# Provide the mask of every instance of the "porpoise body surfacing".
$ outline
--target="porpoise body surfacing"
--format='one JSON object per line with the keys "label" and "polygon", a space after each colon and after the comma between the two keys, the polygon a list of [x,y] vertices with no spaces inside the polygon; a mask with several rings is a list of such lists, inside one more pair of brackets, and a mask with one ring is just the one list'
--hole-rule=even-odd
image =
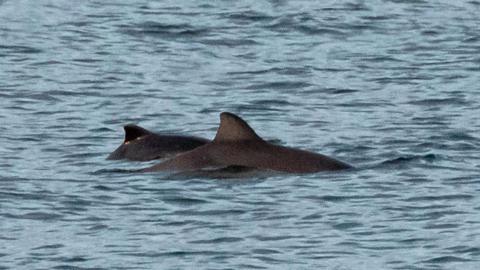
{"label": "porpoise body surfacing", "polygon": [[190,136],[170,135],[163,135],[154,133],[136,125],[131,124],[124,126],[125,134],[124,142],[106,158],[109,160],[113,160],[126,159],[136,161],[147,161],[157,159],[170,157],[180,153],[189,151],[210,142],[209,140],[203,138]]}
{"label": "porpoise body surfacing", "polygon": [[264,140],[256,134],[254,130],[241,118],[231,113],[223,112],[220,116],[221,121],[214,140],[190,151],[180,154],[175,157],[143,170],[144,172],[161,171],[169,171],[176,172],[223,168],[231,166],[240,166],[266,170],[293,173],[310,173],[322,171],[331,171],[352,168],[350,165],[327,156],[308,151],[287,147],[272,144]]}

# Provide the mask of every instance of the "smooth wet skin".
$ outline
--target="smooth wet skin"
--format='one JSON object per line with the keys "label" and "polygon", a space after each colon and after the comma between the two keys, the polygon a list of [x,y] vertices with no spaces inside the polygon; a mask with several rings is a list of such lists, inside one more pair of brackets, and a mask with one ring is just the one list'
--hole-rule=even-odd
{"label": "smooth wet skin", "polygon": [[125,134],[124,142],[106,158],[112,160],[126,159],[136,161],[146,161],[170,157],[176,154],[192,150],[209,142],[209,140],[203,138],[190,136],[168,135],[163,135],[154,133],[136,125],[131,124],[124,126]]}
{"label": "smooth wet skin", "polygon": [[155,171],[191,171],[209,168],[220,168],[230,166],[242,166],[260,169],[292,173],[310,173],[322,171],[331,171],[352,168],[352,166],[332,158],[319,154],[303,150],[287,147],[275,145],[265,141],[257,135],[251,127],[243,120],[239,117],[233,114],[225,112],[221,114],[221,122],[215,138],[212,142],[206,144],[191,151],[179,155],[174,158],[143,170],[148,172]]}

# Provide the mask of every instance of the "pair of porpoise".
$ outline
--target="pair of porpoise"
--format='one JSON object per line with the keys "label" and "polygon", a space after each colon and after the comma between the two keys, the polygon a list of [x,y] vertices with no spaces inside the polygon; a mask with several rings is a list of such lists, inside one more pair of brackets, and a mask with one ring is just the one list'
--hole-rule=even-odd
{"label": "pair of porpoise", "polygon": [[323,171],[332,171],[353,168],[348,164],[323,155],[308,151],[276,145],[266,141],[259,136],[255,132],[245,121],[235,114],[224,112],[220,114],[220,124],[215,137],[212,141],[198,137],[156,134],[140,127],[135,125],[125,125],[125,138],[124,143],[109,155],[108,159],[126,159],[144,161],[165,158],[167,159],[151,167],[146,168],[140,171],[147,172],[163,171],[168,172],[185,172],[218,169],[231,167],[250,168],[260,170],[267,170],[291,173],[311,173]]}

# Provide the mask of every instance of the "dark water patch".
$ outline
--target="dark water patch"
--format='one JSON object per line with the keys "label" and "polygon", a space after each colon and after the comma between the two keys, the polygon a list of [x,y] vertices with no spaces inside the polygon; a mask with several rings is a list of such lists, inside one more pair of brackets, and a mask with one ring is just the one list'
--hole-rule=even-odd
{"label": "dark water patch", "polygon": [[384,21],[393,19],[398,18],[398,15],[392,15],[392,14],[388,16],[384,15],[368,16],[360,16],[360,18],[365,20],[372,21]]}
{"label": "dark water patch", "polygon": [[411,211],[421,211],[425,210],[442,209],[450,209],[449,205],[443,204],[422,205],[417,205],[413,204],[415,205],[409,205],[392,207],[392,206],[383,207],[382,210],[383,211],[405,212],[407,210],[408,214]]}
{"label": "dark water patch", "polygon": [[45,245],[33,248],[31,249],[33,250],[50,249],[55,249],[62,248],[65,246],[62,244],[53,244],[49,245]]}
{"label": "dark water patch", "polygon": [[432,154],[427,154],[425,155],[409,155],[387,160],[379,164],[380,167],[389,167],[395,166],[393,167],[402,166],[410,163],[417,162],[426,162],[431,163],[438,159],[439,159],[438,155]]}
{"label": "dark water patch", "polygon": [[265,69],[241,71],[230,71],[226,73],[226,74],[234,76],[239,75],[253,75],[270,74],[268,73],[283,75],[289,75],[302,76],[311,73],[311,68],[309,67],[272,67],[274,68]]}
{"label": "dark water patch", "polygon": [[86,58],[76,58],[72,59],[73,62],[86,63],[96,63],[104,61],[100,59]]}
{"label": "dark water patch", "polygon": [[428,260],[422,261],[422,263],[431,264],[442,264],[460,262],[466,262],[471,261],[471,260],[455,256],[440,256]]}
{"label": "dark water patch", "polygon": [[14,45],[0,45],[0,52],[3,52],[7,54],[5,55],[16,54],[35,54],[42,53],[43,51],[37,48],[32,47],[28,46]]}
{"label": "dark water patch", "polygon": [[[81,159],[85,160],[86,159],[100,156],[101,155],[97,153],[88,152],[84,153],[79,153],[63,155],[60,158],[63,160],[67,159],[70,160],[76,160]],[[76,145],[76,147],[82,146],[80,145]]]}
{"label": "dark water patch", "polygon": [[233,209],[229,210],[178,210],[173,212],[172,215],[191,216],[238,216],[247,213],[247,211],[245,210]]}
{"label": "dark water patch", "polygon": [[[444,136],[449,140],[458,141],[473,141],[477,142],[479,139],[479,138],[470,134],[466,131],[457,131],[451,130],[453,131],[446,132]],[[432,137],[433,140],[436,137]],[[437,137],[437,139],[441,139],[439,138]]]}
{"label": "dark water patch", "polygon": [[378,63],[382,63],[395,62],[397,63],[404,62],[404,60],[399,59],[392,56],[372,56],[370,57],[365,57],[361,59],[361,60],[365,62]]}
{"label": "dark water patch", "polygon": [[305,216],[300,219],[304,220],[318,220],[322,218],[323,216],[323,215],[319,213],[316,213],[312,214]]}
{"label": "dark water patch", "polygon": [[274,99],[258,99],[260,100],[256,100],[252,101],[252,105],[257,106],[276,107],[276,106],[281,107],[290,106],[294,106],[296,105],[286,100]]}
{"label": "dark water patch", "polygon": [[221,39],[205,39],[199,42],[202,44],[216,46],[236,47],[239,46],[250,46],[259,45],[260,43],[252,39],[230,39],[225,38]]}
{"label": "dark water patch", "polygon": [[263,255],[272,254],[281,254],[281,252],[277,250],[273,249],[259,248],[255,248],[257,249],[252,249],[251,253],[252,252],[254,254],[259,254]]}
{"label": "dark water patch", "polygon": [[229,71],[225,73],[228,75],[251,75],[264,74],[268,73],[272,71],[272,69],[262,69],[258,70],[242,71]]}
{"label": "dark water patch", "polygon": [[343,103],[339,103],[335,105],[349,108],[363,108],[382,107],[393,107],[394,105],[389,102],[370,102],[354,101],[356,102]]}
{"label": "dark water patch", "polygon": [[240,104],[231,109],[238,111],[245,111],[256,112],[254,111],[261,112],[280,112],[285,111],[285,108],[281,107],[280,108],[273,106],[259,106],[256,104]]}
{"label": "dark water patch", "polygon": [[382,84],[389,84],[408,85],[417,85],[420,83],[417,81],[427,81],[435,79],[435,77],[434,76],[422,75],[411,75],[413,76],[409,76],[387,77],[380,77],[368,79],[367,81],[372,82],[374,82]]}
{"label": "dark water patch", "polygon": [[211,30],[207,28],[203,28],[184,23],[182,24],[172,24],[149,21],[147,22],[130,25],[119,25],[121,32],[134,36],[149,36],[159,38],[188,38],[201,37],[208,36]]}
{"label": "dark water patch", "polygon": [[340,202],[349,200],[353,197],[347,196],[338,196],[330,195],[326,195],[324,196],[320,196],[313,199],[330,202]]}
{"label": "dark water patch", "polygon": [[480,42],[480,36],[472,36],[467,38],[466,38],[461,42],[466,43],[476,43]]}
{"label": "dark water patch", "polygon": [[252,84],[246,87],[246,89],[257,90],[269,89],[276,90],[297,90],[303,88],[305,88],[311,86],[311,84],[305,82],[299,81],[277,81],[279,82],[260,83]]}
{"label": "dark water patch", "polygon": [[96,133],[105,133],[112,132],[115,130],[105,127],[100,127],[98,128],[93,128],[89,129],[89,132]]}
{"label": "dark water patch", "polygon": [[438,36],[442,33],[440,31],[434,30],[425,30],[421,31],[421,34],[424,36]]}
{"label": "dark water patch", "polygon": [[440,127],[446,127],[447,125],[446,119],[443,118],[439,116],[434,116],[430,117],[414,117],[411,119],[413,124],[421,126],[425,129],[437,130],[439,126]]}
{"label": "dark water patch", "polygon": [[280,241],[291,239],[297,239],[302,238],[302,236],[294,235],[286,235],[272,236],[256,235],[251,237],[253,237],[253,238],[263,242],[268,242],[273,241],[271,242]]}
{"label": "dark water patch", "polygon": [[110,268],[106,268],[92,267],[93,268],[87,267],[82,267],[73,265],[63,264],[62,265],[58,265],[53,267],[52,269],[63,270],[106,270]]}
{"label": "dark water patch", "polygon": [[434,239],[430,238],[407,238],[409,239],[405,239],[397,240],[397,242],[401,244],[412,245],[417,245],[423,243],[428,243]]}
{"label": "dark water patch", "polygon": [[14,215],[16,214],[11,214],[7,213],[2,215],[6,218],[21,219],[25,219],[43,221],[53,221],[58,220],[63,217],[63,215],[51,213],[41,212],[29,212],[31,213],[24,214]]}
{"label": "dark water patch", "polygon": [[[302,197],[302,199],[309,199],[315,201],[328,202],[337,203],[341,203],[347,201],[356,201],[354,202],[362,201],[370,199],[389,199],[397,197],[399,195],[382,193],[381,194],[363,195],[341,196],[334,195],[314,196],[312,196],[314,195]],[[336,213],[336,215],[356,216],[355,215],[355,213]]]}
{"label": "dark water patch", "polygon": [[464,105],[468,105],[472,102],[470,102],[462,98],[430,98],[428,99],[416,100],[408,102],[408,104],[426,106],[445,106]]}
{"label": "dark water patch", "polygon": [[104,185],[97,185],[93,186],[94,189],[102,191],[111,191],[115,190],[114,188]]}
{"label": "dark water patch", "polygon": [[328,35],[345,37],[348,36],[344,32],[334,28],[322,27],[316,27],[304,25],[294,27],[295,31],[296,30],[307,35]]}
{"label": "dark water patch", "polygon": [[210,203],[207,200],[191,198],[181,197],[177,196],[173,196],[171,197],[162,198],[162,202],[163,201],[166,203],[177,205],[189,206],[194,205]]}
{"label": "dark water patch", "polygon": [[253,258],[260,260],[266,263],[271,264],[287,263],[287,262],[291,264],[300,264],[298,263],[289,261],[286,259],[282,259],[269,257],[265,256],[253,255]]}
{"label": "dark water patch", "polygon": [[[325,88],[320,90],[321,92],[326,92],[326,93],[335,95],[348,94],[356,93],[357,92],[361,90],[352,89],[332,88]],[[315,90],[318,91],[320,91],[319,90]]]}
{"label": "dark water patch", "polygon": [[260,22],[264,23],[275,19],[275,17],[268,15],[264,13],[252,10],[246,10],[246,11],[231,13],[223,13],[219,14],[219,15],[228,19],[235,23],[242,25],[242,26],[246,23],[255,23]]}
{"label": "dark water patch", "polygon": [[475,174],[462,176],[458,177],[454,177],[443,179],[441,180],[444,182],[450,184],[448,185],[460,186],[480,183],[480,178],[478,172]]}
{"label": "dark water patch", "polygon": [[61,65],[65,64],[65,62],[54,60],[45,60],[47,61],[42,61],[34,62],[29,65],[33,66],[48,66]]}
{"label": "dark water patch", "polygon": [[94,175],[100,175],[116,173],[125,174],[134,173],[138,173],[142,172],[142,169],[125,169],[115,168],[113,169],[102,169],[94,171],[89,174]]}
{"label": "dark water patch", "polygon": [[[450,210],[444,210],[442,211],[437,211],[429,212],[424,215],[428,216],[431,220],[434,220],[448,216],[465,215],[469,213],[464,211]],[[457,224],[453,225],[456,226],[460,226]]]}
{"label": "dark water patch", "polygon": [[94,21],[92,20],[87,21],[81,20],[79,21],[69,21],[57,24],[59,25],[57,26],[74,26],[76,28],[81,28],[90,26],[94,24]]}
{"label": "dark water patch", "polygon": [[363,225],[363,224],[356,222],[342,222],[340,223],[335,224],[332,226],[334,229],[341,230],[347,230],[355,228],[362,227]]}
{"label": "dark water patch", "polygon": [[[238,269],[269,269],[269,267],[257,265],[249,264],[245,264],[243,263],[238,265]],[[231,269],[236,269],[234,268],[233,268]]]}
{"label": "dark water patch", "polygon": [[227,243],[240,242],[244,240],[243,238],[233,237],[220,237],[218,238],[211,239],[205,240],[199,240],[189,241],[189,243],[194,244],[216,244]]}
{"label": "dark water patch", "polygon": [[[433,229],[438,230],[445,230],[456,229],[462,226],[461,225],[461,224],[443,223],[441,224],[430,224],[423,227],[424,229],[431,230]],[[430,214],[426,216],[429,217],[429,222],[431,219],[435,219],[439,218],[438,215],[430,215]]]}
{"label": "dark water patch", "polygon": [[263,27],[266,29],[274,32],[281,33],[287,33],[296,32],[309,35],[327,35],[340,36],[345,37],[347,34],[337,28],[326,25],[318,21],[314,17],[307,13],[300,13],[298,14],[292,14],[286,15],[274,20],[268,24]]}
{"label": "dark water patch", "polygon": [[88,200],[83,198],[79,196],[71,195],[67,195],[65,199],[60,202],[62,205],[66,206],[67,210],[70,207],[89,206],[92,206],[98,203],[89,199]]}
{"label": "dark water patch", "polygon": [[[95,232],[103,231],[104,230],[109,230],[110,228],[111,227],[103,224],[97,224],[99,225],[94,225],[87,228],[87,230]],[[86,232],[85,235],[88,235]]]}
{"label": "dark water patch", "polygon": [[258,218],[258,220],[285,220],[292,219],[296,218],[296,215],[277,215],[275,216],[266,216],[262,218]]}
{"label": "dark water patch", "polygon": [[343,3],[339,2],[330,7],[326,7],[321,9],[323,11],[339,12],[352,11],[367,11],[371,10],[365,5],[367,4],[360,2],[356,3],[352,2]]}
{"label": "dark water patch", "polygon": [[410,178],[405,180],[404,181],[417,184],[421,184],[428,183],[434,181],[434,180],[426,178],[416,177],[412,177],[414,178]]}
{"label": "dark water patch", "polygon": [[448,195],[441,195],[433,196],[435,195],[427,196],[415,196],[405,199],[403,199],[403,201],[408,202],[419,202],[426,201],[430,202],[445,201],[467,201],[471,200],[475,197],[474,196],[465,194],[452,194]]}
{"label": "dark water patch", "polygon": [[463,245],[458,245],[460,246],[453,246],[446,249],[456,253],[472,255],[472,256],[476,256],[480,255],[480,248],[476,247],[472,247]]}
{"label": "dark water patch", "polygon": [[229,254],[227,252],[219,251],[203,250],[205,251],[187,251],[177,250],[179,251],[157,252],[132,252],[128,253],[124,252],[121,254],[125,256],[140,257],[154,258],[163,257],[181,257],[202,256],[218,256],[225,255]]}
{"label": "dark water patch", "polygon": [[55,260],[59,261],[67,263],[69,263],[84,262],[88,261],[88,259],[84,257],[80,256],[74,256],[76,257],[71,257],[67,258],[63,257],[62,258],[58,258]]}
{"label": "dark water patch", "polygon": [[[79,86],[77,85],[84,85],[88,84],[89,85],[96,85],[98,86],[95,86],[95,89],[100,89],[99,85],[101,85],[107,82],[108,81],[97,79],[85,79],[81,80],[75,80],[64,83],[66,84]],[[93,94],[99,96],[101,96],[101,94],[97,92],[92,92],[88,94]],[[78,88],[80,89],[84,89],[86,90],[91,88]],[[81,92],[83,92],[82,90]]]}
{"label": "dark water patch", "polygon": [[[56,198],[55,194],[52,194],[48,192],[44,191],[32,193],[20,192],[12,192],[0,191],[0,196],[3,198],[11,198],[14,200],[35,200],[44,201],[55,200]],[[27,181],[31,181],[33,179],[24,179]],[[19,180],[18,178],[13,181],[19,181],[20,179]],[[4,179],[1,180],[4,181]]]}

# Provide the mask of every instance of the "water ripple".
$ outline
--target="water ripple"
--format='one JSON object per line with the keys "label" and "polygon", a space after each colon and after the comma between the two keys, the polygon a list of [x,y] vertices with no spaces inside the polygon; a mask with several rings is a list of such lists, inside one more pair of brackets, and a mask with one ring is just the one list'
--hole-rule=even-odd
{"label": "water ripple", "polygon": [[[21,1],[0,1],[0,122],[0,189],[1,243],[8,248],[1,251],[0,269],[193,269],[295,268],[308,269],[478,269],[480,231],[478,186],[480,182],[478,81],[480,38],[478,31],[480,1],[438,3],[408,0],[329,2],[310,1],[222,2],[208,3],[161,1],[39,3],[33,7]],[[240,114],[265,138],[279,144],[314,150],[353,163],[357,169],[346,172],[299,175],[265,173],[233,169],[213,173],[143,174],[137,171],[154,163],[104,160],[123,139],[122,125],[134,123],[160,131],[214,138],[219,122],[218,114],[223,110]]]}

